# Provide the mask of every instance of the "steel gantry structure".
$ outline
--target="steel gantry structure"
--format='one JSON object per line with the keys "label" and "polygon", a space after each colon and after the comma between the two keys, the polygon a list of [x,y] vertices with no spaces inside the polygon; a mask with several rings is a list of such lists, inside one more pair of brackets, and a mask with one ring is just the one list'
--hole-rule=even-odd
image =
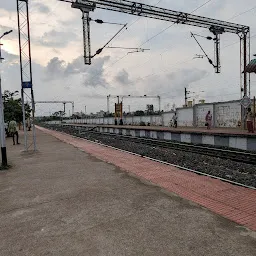
{"label": "steel gantry structure", "polygon": [[242,71],[244,71],[250,60],[250,27],[245,25],[238,24],[224,21],[186,13],[140,3],[127,0],[58,0],[71,3],[72,8],[76,8],[81,10],[83,15],[84,46],[84,52],[85,64],[91,64],[90,47],[90,20],[89,13],[93,11],[97,8],[129,14],[139,16],[172,22],[176,24],[181,24],[205,28],[215,35],[215,50],[217,66],[216,67],[218,74],[220,69],[220,35],[224,33],[230,33],[237,34],[240,38],[240,71],[241,82],[240,80],[241,88],[241,95],[245,96],[250,95],[250,75]]}
{"label": "steel gantry structure", "polygon": [[72,106],[72,116],[74,113],[74,101],[36,101],[35,104],[63,104],[63,110],[65,114],[66,110],[66,104],[71,104]]}
{"label": "steel gantry structure", "polygon": [[157,95],[158,96],[152,96],[144,95],[140,96],[126,95],[108,95],[107,98],[107,112],[110,113],[110,99],[111,97],[119,99],[118,100],[118,105],[121,97],[121,103],[123,103],[124,99],[125,98],[130,99],[128,98],[133,99],[139,99],[143,98],[156,99],[158,100],[159,112],[161,112],[161,97]]}

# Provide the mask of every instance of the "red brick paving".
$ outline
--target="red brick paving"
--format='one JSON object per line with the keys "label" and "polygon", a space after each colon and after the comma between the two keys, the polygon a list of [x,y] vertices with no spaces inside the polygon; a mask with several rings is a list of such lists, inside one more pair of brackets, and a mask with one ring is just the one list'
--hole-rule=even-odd
{"label": "red brick paving", "polygon": [[37,128],[55,137],[60,140],[72,145],[102,160],[113,164],[128,172],[153,183],[163,188],[168,191],[176,194],[183,198],[187,199],[207,208],[216,213],[250,229],[256,231],[256,190],[253,190],[237,186],[211,178],[184,171],[177,168],[166,165],[140,157],[85,141],[85,140],[73,137],[69,135],[39,127]]}

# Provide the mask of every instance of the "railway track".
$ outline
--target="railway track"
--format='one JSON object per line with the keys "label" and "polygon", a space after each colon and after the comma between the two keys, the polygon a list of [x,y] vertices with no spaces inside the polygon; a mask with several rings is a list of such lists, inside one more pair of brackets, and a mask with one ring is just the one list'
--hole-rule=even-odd
{"label": "railway track", "polygon": [[[123,135],[95,132],[96,127],[86,131],[86,128],[74,126],[60,125],[44,125],[44,127],[69,134],[75,137],[79,137],[91,142],[97,144],[110,148],[152,160],[166,165],[173,166],[182,170],[192,172],[201,175],[206,176],[243,187],[256,190],[256,175],[255,154],[248,152],[240,152],[222,149],[208,148],[209,152],[206,152],[206,147],[194,145],[162,141],[145,138],[137,138]],[[172,153],[181,151],[181,157],[177,160],[173,159]],[[166,151],[169,157],[167,160],[164,155],[164,153]],[[204,160],[208,161],[212,159],[208,165],[205,165]],[[233,160],[225,163],[225,159],[229,159]],[[218,154],[220,154],[221,159],[218,158]],[[199,152],[203,149],[203,154]],[[177,145],[179,145],[179,149],[177,149]],[[237,155],[241,156],[239,159]],[[186,152],[190,152],[187,155]]]}
{"label": "railway track", "polygon": [[86,128],[73,126],[69,126],[63,125],[65,126],[59,126],[60,131],[63,131],[72,134],[72,133],[77,136],[82,137],[91,133],[96,134],[110,136],[118,138],[120,140],[128,140],[137,143],[151,146],[155,147],[168,148],[188,152],[215,157],[223,159],[228,159],[237,162],[256,165],[256,154],[254,153],[242,151],[238,151],[226,149],[190,144],[162,140],[147,138],[138,137],[134,137],[126,135],[114,134],[94,131],[98,127],[94,127],[90,130],[86,130]]}

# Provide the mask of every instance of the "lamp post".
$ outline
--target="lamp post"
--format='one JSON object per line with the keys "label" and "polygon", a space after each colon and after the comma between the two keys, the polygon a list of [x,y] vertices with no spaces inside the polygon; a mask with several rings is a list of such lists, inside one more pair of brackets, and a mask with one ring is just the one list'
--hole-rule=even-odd
{"label": "lamp post", "polygon": [[[7,166],[7,155],[6,148],[5,131],[4,112],[3,105],[2,92],[1,81],[2,83],[1,74],[1,68],[0,70],[0,131],[1,147],[2,165],[3,167]],[[0,40],[6,35],[10,34],[13,31],[12,30],[5,32],[0,38]],[[1,51],[1,47],[2,45],[0,41],[0,61],[2,64],[3,57],[2,59]]]}

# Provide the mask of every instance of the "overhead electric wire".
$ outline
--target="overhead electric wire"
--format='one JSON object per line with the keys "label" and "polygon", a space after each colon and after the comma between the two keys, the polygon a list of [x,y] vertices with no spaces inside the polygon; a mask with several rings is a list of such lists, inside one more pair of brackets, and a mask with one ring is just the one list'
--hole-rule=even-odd
{"label": "overhead electric wire", "polygon": [[[171,27],[175,25],[175,23],[173,23],[166,28],[155,35],[144,42],[138,47],[140,47],[144,45],[146,43],[150,41],[164,32]],[[191,14],[198,10],[207,4],[211,1],[213,0],[209,0],[207,1],[203,4],[199,6],[195,9],[191,11]],[[114,65],[123,59],[128,56],[127,54],[123,56],[113,63],[111,65],[107,66],[105,70]]]}
{"label": "overhead electric wire", "polygon": [[104,24],[117,25],[121,25],[122,26],[126,24],[111,22],[107,22],[100,19],[95,19],[89,18],[90,21],[93,21],[99,24]]}
{"label": "overhead electric wire", "polygon": [[229,21],[240,16],[249,12],[255,9],[256,9],[256,6],[253,7],[249,9],[247,9],[247,10],[237,14],[238,15],[235,15],[228,19],[227,21]]}
{"label": "overhead electric wire", "polygon": [[[181,64],[184,64],[189,62],[193,60],[190,57],[189,59],[179,62],[173,63],[175,64],[169,67],[168,66],[168,70],[161,71],[161,73],[169,72],[170,70],[170,68],[172,68]],[[155,75],[157,75],[157,73],[155,72],[153,73],[152,73],[143,77],[141,77],[135,78],[137,79],[133,81],[127,84],[127,85],[131,84],[140,80],[143,80],[148,77]],[[222,49],[226,48],[230,46],[232,45],[230,45],[228,46],[220,48]],[[252,38],[256,38],[256,34],[251,37]],[[143,65],[148,62],[148,61],[142,64]],[[234,43],[236,44],[239,42]],[[137,65],[136,67],[138,67]]]}
{"label": "overhead electric wire", "polygon": [[[112,64],[111,66],[116,64],[116,63],[120,61],[124,58],[127,57],[125,56],[127,55],[123,56],[119,59],[113,63]],[[234,43],[233,43],[224,47],[220,48],[223,49],[229,47],[238,43],[240,42],[236,42]],[[251,8],[245,12],[243,12],[236,16],[237,17],[244,14],[250,10],[254,9],[255,8],[256,8],[256,7],[253,8]],[[256,37],[256,34],[250,37],[251,39]],[[148,61],[143,63],[143,65],[149,61],[151,60],[149,59]],[[166,51],[165,49],[164,53]],[[160,54],[161,55],[163,52]],[[108,65],[107,68],[109,67]]]}
{"label": "overhead electric wire", "polygon": [[[167,30],[176,24],[177,23],[173,23],[167,27],[155,35],[150,38],[144,42],[138,47],[140,47],[145,44],[152,40]],[[201,5],[197,7],[197,8],[190,12],[190,14],[192,14],[207,4],[212,1],[214,0],[209,0],[207,1]]]}
{"label": "overhead electric wire", "polygon": [[[133,22],[127,26],[127,30],[129,28],[141,19],[143,17],[140,17],[138,18]],[[160,0],[155,4],[152,6],[156,6],[162,1],[164,0]],[[121,32],[117,38],[124,33],[125,32],[122,33]]]}
{"label": "overhead electric wire", "polygon": [[[128,55],[126,55],[120,58],[105,69],[105,70],[110,67],[117,63],[118,62],[122,59],[126,57]],[[248,10],[233,17],[231,19],[235,18],[248,12],[251,10],[252,10],[256,7],[252,7],[254,8],[251,8]],[[199,9],[205,5],[209,2],[212,0],[210,0],[206,2],[194,10],[192,11],[194,12]],[[256,35],[253,35],[251,38],[255,37]],[[223,48],[225,48],[230,46],[226,46]],[[237,41],[235,44],[238,43]],[[135,20],[134,24],[136,22]],[[132,25],[131,23],[130,27]]]}
{"label": "overhead electric wire", "polygon": [[195,12],[207,4],[213,0],[209,0],[207,1],[192,11],[191,14]]}
{"label": "overhead electric wire", "polygon": [[[235,42],[226,46],[225,45],[222,49],[232,46],[239,43],[239,41],[237,42]],[[251,36],[250,35],[250,39],[256,38],[256,34]]]}
{"label": "overhead electric wire", "polygon": [[191,35],[195,40],[203,52],[204,54],[207,58],[210,64],[215,68],[216,67],[213,63],[213,62],[209,57],[199,42],[196,38],[194,34],[191,32]]}
{"label": "overhead electric wire", "polygon": [[140,50],[151,50],[149,49],[145,49],[133,47],[117,47],[113,46],[115,47],[111,46],[112,47],[109,46],[105,48],[118,49],[124,49],[135,50],[139,49]]}
{"label": "overhead electric wire", "polygon": [[127,24],[123,25],[123,27],[108,41],[102,48],[98,49],[94,55],[90,57],[93,58],[97,55],[101,53],[104,48],[112,41],[113,41],[114,38],[125,28],[126,28]]}

